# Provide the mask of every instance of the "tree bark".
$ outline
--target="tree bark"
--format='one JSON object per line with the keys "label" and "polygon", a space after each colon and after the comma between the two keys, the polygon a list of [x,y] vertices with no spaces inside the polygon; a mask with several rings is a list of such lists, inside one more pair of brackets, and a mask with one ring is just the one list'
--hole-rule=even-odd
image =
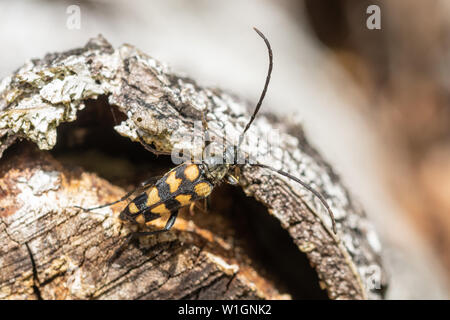
{"label": "tree bark", "polygon": [[[113,128],[132,145],[131,141],[139,141],[137,131],[159,151],[170,152],[174,149],[185,149],[195,155],[201,152],[196,144],[185,142],[188,136],[193,142],[201,133],[197,129],[204,113],[211,134],[218,139],[236,140],[249,118],[246,103],[217,89],[202,88],[191,79],[173,74],[162,64],[128,44],[115,49],[100,35],[82,48],[60,53],[48,54],[43,59],[30,61],[0,83],[0,154],[0,196],[0,299],[140,299],[221,299],[281,299],[313,297],[299,293],[296,277],[325,290],[331,299],[382,299],[386,282],[377,235],[362,209],[356,204],[331,168],[308,143],[299,125],[269,114],[259,114],[241,148],[245,152],[251,152],[251,142],[262,136],[277,136],[278,145],[271,151],[265,145],[264,163],[274,165],[306,181],[325,196],[336,217],[338,234],[333,233],[327,212],[316,198],[294,182],[266,169],[246,165],[242,168],[239,188],[222,186],[213,191],[212,208],[206,214],[200,205],[194,216],[183,209],[171,232],[140,240],[131,244],[109,265],[109,260],[135,227],[121,222],[117,217],[124,203],[86,213],[72,206],[91,207],[119,199],[130,186],[112,178],[115,185],[82,168],[69,165],[62,155],[74,144],[87,145],[86,133],[101,126],[113,126],[106,118],[104,110],[112,109],[122,122]],[[169,168],[171,159],[152,157],[146,168],[155,173],[158,165]],[[104,161],[94,160],[99,167],[112,166],[111,172],[126,171],[113,163],[114,155]],[[310,276],[301,261],[304,254],[317,275]],[[272,253],[286,262],[275,265]],[[112,140],[112,135],[107,131],[98,133]],[[30,140],[41,150],[19,140]],[[139,157],[151,156],[140,148]],[[161,228],[165,221],[157,220],[154,225]],[[73,126],[62,123],[74,121]],[[315,284],[303,276],[314,279]]]}

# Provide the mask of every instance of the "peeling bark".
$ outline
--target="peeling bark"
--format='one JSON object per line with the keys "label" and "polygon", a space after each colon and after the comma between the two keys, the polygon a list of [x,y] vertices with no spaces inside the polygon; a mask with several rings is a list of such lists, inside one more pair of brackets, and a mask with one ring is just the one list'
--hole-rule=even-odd
{"label": "peeling bark", "polygon": [[[89,172],[62,164],[46,151],[39,151],[22,142],[12,147],[15,141],[25,138],[33,142],[42,150],[49,150],[56,146],[57,128],[64,122],[78,121],[82,112],[95,112],[89,100],[107,96],[107,102],[99,105],[104,109],[114,106],[125,118],[114,128],[119,134],[133,141],[139,141],[137,131],[160,151],[171,152],[174,148],[188,150],[194,155],[202,151],[196,144],[186,142],[186,136],[196,140],[200,134],[196,129],[204,111],[211,134],[217,138],[236,140],[249,118],[245,103],[217,89],[201,88],[193,80],[175,75],[162,64],[129,45],[113,48],[100,36],[93,39],[83,48],[61,53],[49,54],[42,59],[30,61],[0,83],[0,152],[5,154],[0,163],[0,251],[0,298],[85,299],[139,299],[197,299],[238,298],[286,299],[292,296],[272,277],[267,275],[265,267],[252,259],[252,254],[234,230],[231,217],[221,213],[230,203],[218,206],[219,210],[193,216],[183,211],[172,232],[149,238],[128,247],[112,265],[106,263],[133,227],[122,223],[116,218],[124,204],[87,213],[72,207],[78,205],[89,207],[118,199],[126,191]],[[295,183],[267,170],[249,166],[243,167],[240,186],[247,195],[262,203],[288,233],[298,251],[304,252],[331,299],[380,299],[386,282],[380,258],[381,251],[375,231],[362,210],[355,204],[335,173],[308,143],[299,126],[269,115],[258,115],[242,148],[245,153],[251,153],[251,141],[262,135],[278,135],[279,144],[272,153],[267,145],[260,146],[265,153],[264,164],[279,164],[282,169],[310,183],[324,195],[336,216],[338,231],[336,236],[331,230],[331,223],[326,211],[314,197]],[[234,199],[223,188],[217,202]],[[155,226],[163,226],[164,221],[156,221]]]}

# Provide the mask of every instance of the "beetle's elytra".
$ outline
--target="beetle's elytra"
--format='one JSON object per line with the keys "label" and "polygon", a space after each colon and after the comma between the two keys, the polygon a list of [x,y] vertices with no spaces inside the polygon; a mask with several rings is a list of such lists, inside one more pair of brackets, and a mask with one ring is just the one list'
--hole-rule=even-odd
{"label": "beetle's elytra", "polygon": [[136,197],[120,214],[120,219],[143,224],[145,224],[161,216],[160,214],[171,213],[198,200],[204,199],[209,196],[213,189],[214,185],[207,179],[201,164],[181,164],[168,172],[152,186]]}

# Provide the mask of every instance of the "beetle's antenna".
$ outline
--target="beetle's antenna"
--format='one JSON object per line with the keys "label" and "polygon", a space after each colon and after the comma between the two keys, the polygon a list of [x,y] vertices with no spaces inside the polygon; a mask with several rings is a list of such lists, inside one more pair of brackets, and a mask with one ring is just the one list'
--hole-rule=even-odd
{"label": "beetle's antenna", "polygon": [[306,189],[315,195],[321,202],[326,208],[328,212],[332,222],[332,224],[333,231],[336,235],[336,225],[334,215],[326,201],[320,193],[313,189],[306,183],[295,177],[281,170],[278,170],[270,166],[262,164],[256,163],[257,164],[252,164],[250,165],[265,168],[276,172],[299,183],[300,184]]}
{"label": "beetle's antenna", "polygon": [[254,112],[252,116],[241,135],[240,135],[238,144],[237,148],[238,150],[243,141],[244,136],[246,132],[247,131],[254,120],[261,106],[268,88],[268,87],[270,80],[273,67],[273,55],[272,50],[270,44],[268,40],[261,31],[260,31],[255,27],[253,28],[264,41],[267,47],[269,56],[269,66],[267,75],[264,87]]}

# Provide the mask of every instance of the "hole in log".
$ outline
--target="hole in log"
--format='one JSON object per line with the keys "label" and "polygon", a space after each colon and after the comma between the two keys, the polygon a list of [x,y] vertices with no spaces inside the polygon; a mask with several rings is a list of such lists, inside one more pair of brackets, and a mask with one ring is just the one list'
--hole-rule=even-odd
{"label": "hole in log", "polygon": [[230,219],[240,245],[244,247],[251,260],[259,265],[253,266],[266,277],[275,283],[280,291],[289,293],[293,299],[328,299],[326,292],[319,287],[319,280],[315,270],[311,267],[305,254],[301,252],[293,242],[287,231],[281,227],[280,222],[268,212],[267,208],[253,198],[247,197],[241,188],[228,185],[222,185],[216,189],[212,196],[212,209]]}
{"label": "hole in log", "polygon": [[[278,220],[269,214],[266,207],[252,198],[246,196],[240,188],[224,184],[213,190],[210,212],[197,214],[192,218],[199,227],[210,229],[212,233],[225,234],[224,228],[232,229],[236,243],[245,250],[245,254],[250,258],[253,267],[263,276],[271,281],[280,292],[290,294],[293,299],[327,299],[326,291],[320,289],[317,274],[310,266],[306,256],[296,247],[287,231],[282,228]],[[114,184],[129,190],[151,176],[162,174],[174,166],[168,156],[156,156],[147,151],[139,144],[119,135],[113,128],[126,118],[117,108],[109,105],[105,96],[95,100],[86,101],[86,108],[78,113],[76,122],[61,124],[58,128],[58,143],[51,152],[53,156],[66,166],[81,167],[90,172],[94,172]],[[203,215],[220,215],[225,224],[210,222],[215,220]]]}
{"label": "hole in log", "polygon": [[52,155],[62,163],[69,166],[80,166],[90,172],[94,172],[114,184],[128,189],[153,176],[162,174],[173,166],[169,157],[157,156],[147,151],[137,142],[132,142],[115,131],[113,127],[120,124],[126,117],[117,107],[109,105],[105,96],[101,96],[96,100],[86,100],[86,108],[78,112],[76,121],[62,124],[58,127],[58,139],[55,148],[51,151]]}

